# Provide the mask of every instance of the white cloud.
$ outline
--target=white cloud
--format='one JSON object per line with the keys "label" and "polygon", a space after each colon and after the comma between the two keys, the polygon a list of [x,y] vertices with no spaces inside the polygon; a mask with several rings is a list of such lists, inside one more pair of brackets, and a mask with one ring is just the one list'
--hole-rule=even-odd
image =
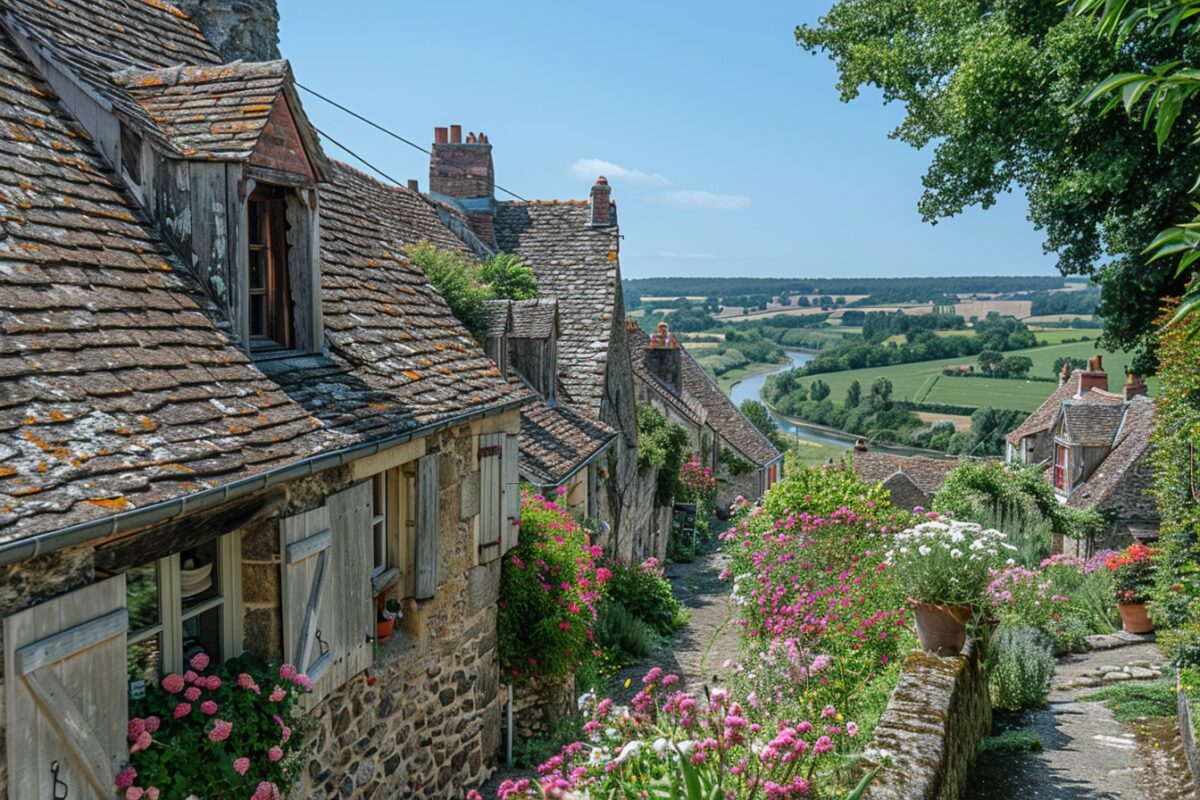
{"label": "white cloud", "polygon": [[573,176],[582,180],[591,181],[602,175],[611,180],[621,180],[636,184],[648,186],[671,186],[671,181],[664,176],[624,167],[615,163],[595,158],[580,158],[570,165],[569,170]]}
{"label": "white cloud", "polygon": [[679,208],[721,210],[736,210],[750,208],[752,199],[743,195],[720,194],[701,190],[677,190],[664,193],[659,197],[665,204]]}
{"label": "white cloud", "polygon": [[679,260],[715,260],[717,256],[710,253],[689,252],[667,251],[662,251],[658,253],[659,258]]}

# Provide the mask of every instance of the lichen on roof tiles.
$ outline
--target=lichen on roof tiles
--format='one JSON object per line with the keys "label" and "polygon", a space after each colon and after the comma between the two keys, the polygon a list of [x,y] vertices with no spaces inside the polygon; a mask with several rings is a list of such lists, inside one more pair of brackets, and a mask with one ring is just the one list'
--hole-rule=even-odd
{"label": "lichen on roof tiles", "polygon": [[616,437],[616,431],[606,424],[589,418],[565,406],[551,406],[539,400],[522,407],[520,434],[518,438],[520,471],[522,475],[542,486],[558,486],[566,480]]}

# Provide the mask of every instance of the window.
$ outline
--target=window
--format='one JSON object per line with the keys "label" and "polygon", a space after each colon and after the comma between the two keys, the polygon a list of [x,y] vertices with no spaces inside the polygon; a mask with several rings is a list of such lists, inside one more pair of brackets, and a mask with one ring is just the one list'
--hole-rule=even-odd
{"label": "window", "polygon": [[138,697],[147,685],[156,684],[166,673],[183,671],[186,661],[201,650],[218,661],[240,653],[240,569],[237,534],[230,534],[126,571],[126,599],[129,617],[127,666],[130,697]]}
{"label": "window", "polygon": [[389,557],[388,534],[389,525],[388,510],[388,499],[389,479],[391,471],[375,474],[372,479],[372,518],[373,560],[372,577],[378,577],[390,567]]}
{"label": "window", "polygon": [[261,184],[250,196],[247,208],[249,313],[250,350],[255,351],[266,351],[291,348],[294,344],[293,305],[288,273],[287,261],[288,257],[285,189]]}
{"label": "window", "polygon": [[1056,444],[1054,471],[1054,485],[1057,490],[1065,492],[1067,489],[1067,473],[1069,461],[1069,448],[1061,444]]}

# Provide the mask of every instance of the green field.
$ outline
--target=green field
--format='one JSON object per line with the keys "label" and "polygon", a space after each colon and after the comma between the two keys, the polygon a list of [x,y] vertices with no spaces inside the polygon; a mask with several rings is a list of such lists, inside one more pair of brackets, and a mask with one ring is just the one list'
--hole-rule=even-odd
{"label": "green field", "polygon": [[[840,403],[851,381],[858,380],[865,394],[875,377],[886,377],[893,383],[893,398],[897,400],[920,400],[930,403],[941,403],[975,407],[986,406],[1032,411],[1050,395],[1056,386],[1055,382],[941,376],[941,370],[949,361],[936,360],[878,368],[867,368],[806,377],[801,383],[806,385],[819,378],[831,386],[833,400]],[[1112,391],[1119,390],[1124,380],[1124,369],[1131,359],[1127,353],[1099,350],[1095,342],[1077,342],[1066,344],[1056,344],[1005,353],[1004,356],[1019,355],[1030,357],[1034,365],[1030,374],[1050,377],[1055,359],[1061,356],[1087,358],[1098,353],[1103,356]],[[1151,394],[1157,394],[1157,380],[1149,379]]]}

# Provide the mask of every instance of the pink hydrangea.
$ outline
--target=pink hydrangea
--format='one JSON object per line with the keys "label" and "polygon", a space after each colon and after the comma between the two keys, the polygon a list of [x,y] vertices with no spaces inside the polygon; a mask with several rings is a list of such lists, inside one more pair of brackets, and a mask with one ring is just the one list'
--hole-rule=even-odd
{"label": "pink hydrangea", "polygon": [[193,656],[189,663],[192,668],[198,672],[202,672],[210,665],[210,657],[201,651]]}
{"label": "pink hydrangea", "polygon": [[144,719],[136,717],[129,720],[127,727],[127,738],[131,741],[136,741],[146,729],[146,724]]}
{"label": "pink hydrangea", "polygon": [[250,767],[250,762],[248,758],[244,757],[239,757],[233,763],[233,769],[240,775],[245,775]]}
{"label": "pink hydrangea", "polygon": [[161,722],[159,717],[155,715],[152,715],[145,718],[144,723],[145,730],[154,733],[159,729]]}
{"label": "pink hydrangea", "polygon": [[161,685],[163,689],[170,693],[174,694],[179,692],[185,687],[185,682],[183,677],[176,673],[171,673],[162,679]]}
{"label": "pink hydrangea", "polygon": [[228,738],[232,731],[234,723],[220,719],[215,719],[213,729],[209,732],[208,737],[211,741],[216,742],[223,741]]}
{"label": "pink hydrangea", "polygon": [[190,702],[195,702],[201,695],[201,689],[195,686],[190,686],[184,693],[185,699]]}
{"label": "pink hydrangea", "polygon": [[193,670],[188,670],[184,673],[183,678],[187,683],[192,684],[200,680],[200,676]]}
{"label": "pink hydrangea", "polygon": [[136,740],[130,745],[130,754],[136,753],[149,748],[152,742],[152,737],[150,732],[143,730]]}
{"label": "pink hydrangea", "polygon": [[220,688],[222,684],[220,678],[215,675],[210,675],[207,679],[205,683],[207,690],[214,691]]}
{"label": "pink hydrangea", "polygon": [[279,796],[279,791],[275,784],[268,781],[264,781],[259,784],[250,800],[278,800]]}
{"label": "pink hydrangea", "polygon": [[145,792],[145,798],[148,800],[159,800],[160,790],[156,787],[148,787]]}
{"label": "pink hydrangea", "polygon": [[272,746],[268,751],[268,759],[272,762],[277,762],[283,758],[283,750],[278,746]]}
{"label": "pink hydrangea", "polygon": [[280,666],[279,674],[281,679],[287,681],[293,679],[297,673],[296,669],[292,664],[285,663]]}
{"label": "pink hydrangea", "polygon": [[184,702],[180,702],[175,708],[173,712],[173,716],[175,719],[179,719],[190,714],[192,709],[191,704]]}
{"label": "pink hydrangea", "polygon": [[302,688],[306,691],[311,691],[313,687],[312,681],[310,680],[308,676],[298,672],[293,678],[293,682]]}
{"label": "pink hydrangea", "polygon": [[218,704],[211,700],[208,700],[201,704],[200,709],[202,713],[208,716],[214,715],[218,709]]}
{"label": "pink hydrangea", "polygon": [[126,788],[124,795],[125,800],[142,800],[144,793],[144,789],[140,787],[133,786]]}
{"label": "pink hydrangea", "polygon": [[277,685],[268,697],[271,702],[280,702],[285,698],[286,694],[283,688]]}
{"label": "pink hydrangea", "polygon": [[137,777],[137,772],[133,767],[129,767],[117,774],[115,781],[116,788],[126,788],[132,786]]}
{"label": "pink hydrangea", "polygon": [[247,673],[240,673],[237,677],[237,683],[239,687],[248,690],[254,686],[254,679]]}

